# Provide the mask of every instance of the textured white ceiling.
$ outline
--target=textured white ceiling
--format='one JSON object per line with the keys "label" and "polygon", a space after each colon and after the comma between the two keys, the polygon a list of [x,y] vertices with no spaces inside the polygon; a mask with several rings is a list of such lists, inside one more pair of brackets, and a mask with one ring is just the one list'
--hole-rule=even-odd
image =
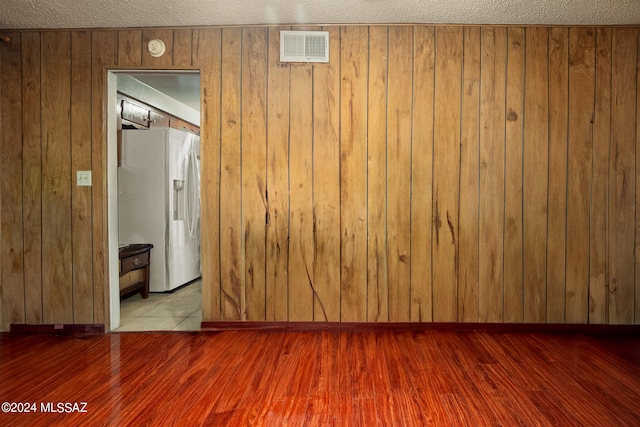
{"label": "textured white ceiling", "polygon": [[152,1],[136,0],[0,0],[0,29],[83,28],[138,27],[274,24],[318,24],[399,23],[456,24],[505,24],[640,25],[640,0],[314,0],[156,0]]}

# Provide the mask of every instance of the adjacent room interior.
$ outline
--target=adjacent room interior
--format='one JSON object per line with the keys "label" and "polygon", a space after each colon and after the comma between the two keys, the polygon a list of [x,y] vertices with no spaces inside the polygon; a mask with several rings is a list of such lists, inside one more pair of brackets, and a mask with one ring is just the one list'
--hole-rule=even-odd
{"label": "adjacent room interior", "polygon": [[109,109],[109,127],[115,125],[115,152],[108,150],[108,158],[117,167],[116,182],[108,182],[109,188],[117,188],[117,200],[109,206],[110,215],[117,216],[118,242],[110,242],[110,251],[118,250],[118,265],[110,267],[118,270],[118,293],[112,292],[112,329],[117,332],[171,330],[191,331],[200,329],[202,300],[201,295],[200,194],[200,77],[198,72],[156,70],[152,72],[119,71],[114,73],[116,88],[109,86],[108,91],[112,96],[115,91],[115,108]]}

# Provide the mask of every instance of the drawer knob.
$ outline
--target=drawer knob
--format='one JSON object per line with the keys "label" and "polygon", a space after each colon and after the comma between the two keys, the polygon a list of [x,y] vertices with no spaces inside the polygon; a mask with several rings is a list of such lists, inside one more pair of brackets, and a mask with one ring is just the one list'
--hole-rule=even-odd
{"label": "drawer knob", "polygon": [[138,258],[136,258],[132,260],[132,264],[136,266],[138,266],[140,263],[140,259]]}

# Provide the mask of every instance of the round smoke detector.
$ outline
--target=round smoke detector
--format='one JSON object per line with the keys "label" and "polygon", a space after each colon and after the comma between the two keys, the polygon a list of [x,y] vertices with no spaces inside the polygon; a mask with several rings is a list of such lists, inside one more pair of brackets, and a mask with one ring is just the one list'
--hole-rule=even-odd
{"label": "round smoke detector", "polygon": [[159,57],[163,55],[164,54],[166,49],[165,45],[163,41],[159,39],[155,39],[148,42],[148,50],[151,56],[155,57]]}

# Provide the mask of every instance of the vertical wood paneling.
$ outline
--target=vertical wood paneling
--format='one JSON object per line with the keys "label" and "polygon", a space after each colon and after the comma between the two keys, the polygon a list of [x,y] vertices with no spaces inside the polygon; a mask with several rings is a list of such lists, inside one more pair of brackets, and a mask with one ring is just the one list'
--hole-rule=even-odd
{"label": "vertical wood paneling", "polygon": [[313,262],[315,256],[313,240],[314,227],[313,220],[313,110],[312,106],[313,88],[312,64],[293,64],[291,68],[290,93],[290,157],[289,161],[290,185],[290,223],[288,291],[289,301],[289,321],[312,321],[315,292],[313,288],[314,279]]}
{"label": "vertical wood paneling", "polygon": [[[314,321],[340,321],[341,302],[340,237],[340,115],[340,69],[341,65],[340,52],[341,41],[340,28],[332,27],[323,29],[329,31],[330,55],[329,64],[314,64],[313,71],[314,80],[313,87],[313,194],[314,258],[313,264],[315,296],[314,301]],[[364,309],[366,300],[364,292],[357,301]],[[355,312],[358,307],[354,305],[351,309]],[[363,259],[366,263],[366,251]]]}
{"label": "vertical wood paneling", "polygon": [[222,29],[222,68],[221,72],[222,86],[220,111],[221,115],[221,133],[220,222],[220,246],[225,249],[220,251],[222,301],[221,302],[221,317],[226,320],[237,320],[244,319],[244,265],[242,227],[241,147],[241,62],[242,58],[241,45],[241,29],[237,28]]}
{"label": "vertical wood paneling", "polygon": [[523,265],[524,261],[523,252],[523,167],[522,163],[523,149],[524,97],[525,61],[525,29],[515,27],[507,29],[507,64],[506,95],[505,188],[504,261],[504,322],[523,322]]}
{"label": "vertical wood paneling", "polygon": [[342,321],[365,321],[367,314],[366,300],[367,266],[367,161],[367,125],[368,47],[368,27],[348,27],[341,30],[341,87],[340,106],[341,114],[339,134],[340,138],[340,227],[342,235],[341,256],[341,288],[340,297]]}
{"label": "vertical wood paneling", "polygon": [[[177,29],[173,31],[173,66],[180,67],[189,67],[192,63],[192,50],[193,30],[189,29]],[[263,50],[262,55],[266,54]]]}
{"label": "vertical wood paneling", "polygon": [[[22,202],[23,206],[24,264],[30,267],[24,270],[25,296],[25,308],[26,322],[34,324],[42,323],[43,310],[42,287],[42,182],[41,95],[41,65],[40,32],[32,32],[22,34],[22,97],[23,101],[22,114],[23,140],[23,187]],[[93,283],[87,284],[93,289]],[[92,212],[88,212],[89,220]],[[92,308],[94,304],[87,304]]]}
{"label": "vertical wood paneling", "polygon": [[368,182],[367,195],[368,211],[367,215],[368,237],[367,258],[368,262],[367,273],[367,322],[389,321],[389,288],[387,259],[386,254],[388,249],[386,224],[387,214],[387,154],[386,150],[387,116],[386,104],[387,100],[388,60],[388,28],[383,26],[371,26],[369,30],[369,65],[368,102],[368,141],[367,174]]}
{"label": "vertical wood paneling", "polygon": [[[2,292],[0,292],[0,330],[5,331],[9,322],[5,322],[3,312],[4,299],[2,297]],[[2,214],[2,197],[0,197],[0,255],[3,255],[3,247],[4,241],[2,238],[2,229],[4,228],[4,224]],[[0,83],[0,135],[1,135],[3,114],[5,102],[3,99],[2,94],[3,85]],[[2,148],[4,145],[2,137],[0,136],[0,179],[2,176],[2,172],[5,166],[2,155]],[[3,51],[0,47],[0,82],[2,81],[4,64],[3,63]],[[3,265],[0,259],[0,285],[2,282]],[[1,185],[0,187],[0,196],[3,194]]]}
{"label": "vertical wood paneling", "polygon": [[546,249],[547,237],[547,213],[548,156],[548,45],[548,29],[531,27],[525,29],[525,59],[527,66],[525,77],[525,105],[523,177],[523,197],[526,202],[523,209],[524,270],[524,322],[529,323],[544,322],[546,318],[546,279],[547,253]]}
{"label": "vertical wood paneling", "polygon": [[411,242],[411,294],[410,321],[424,322],[433,320],[432,305],[432,254],[431,250],[432,238],[431,218],[433,214],[432,210],[433,148],[434,75],[435,33],[434,27],[414,27],[414,67],[412,139],[412,157]]}
{"label": "vertical wood paneling", "polygon": [[505,109],[506,53],[506,29],[498,28],[482,28],[482,34],[480,108],[480,164],[479,251],[480,255],[479,270],[479,321],[484,322],[500,322],[503,318],[504,219],[505,175],[504,169],[505,145]]}
{"label": "vertical wood paneling", "polygon": [[[279,28],[130,29],[16,33],[0,47],[1,202],[1,330],[16,323],[108,323],[105,69],[112,67],[197,67],[201,69],[202,118],[203,320],[381,321],[444,321],[640,323],[640,256],[636,250],[640,193],[637,143],[639,136],[638,28],[536,28],[385,26],[330,28],[330,64],[278,64]],[[164,57],[151,58],[145,48],[150,38],[160,38],[168,45]],[[92,188],[75,187],[76,170],[92,170]]]}
{"label": "vertical wood paneling", "polygon": [[564,323],[565,315],[566,262],[567,186],[568,78],[568,28],[551,28],[549,32],[549,85],[548,89],[549,97],[549,160],[547,252],[547,322],[554,323]]}
{"label": "vertical wood paneling", "polygon": [[565,320],[570,323],[588,323],[589,241],[593,131],[595,89],[594,80],[595,54],[595,31],[590,28],[571,28],[569,34],[569,107],[567,197],[567,218],[566,303]]}
{"label": "vertical wood paneling", "polygon": [[[173,65],[173,30],[169,29],[148,29],[142,31],[142,66],[169,66]],[[163,41],[165,45],[165,53],[159,57],[153,57],[149,52],[147,48],[149,41],[154,40],[155,39],[159,39]]]}
{"label": "vertical wood paneling", "polygon": [[94,285],[94,323],[110,324],[109,305],[108,252],[107,223],[107,184],[106,180],[107,146],[105,137],[106,133],[106,114],[105,107],[106,67],[116,63],[117,59],[117,33],[112,31],[92,31],[92,106],[91,113],[92,175],[92,212]]}
{"label": "vertical wood paneling", "polygon": [[265,320],[265,270],[266,256],[265,252],[266,238],[266,129],[267,31],[263,28],[243,29],[242,40],[242,106],[241,110],[242,166],[242,225],[244,256],[244,286],[246,305],[245,313],[248,320]]}
{"label": "vertical wood paneling", "polygon": [[612,67],[612,109],[609,196],[609,324],[628,324],[634,322],[634,294],[635,290],[634,279],[635,202],[636,190],[635,183],[636,123],[637,93],[636,89],[637,57],[637,28],[614,28],[613,32]]}
{"label": "vertical wood paneling", "polygon": [[412,51],[412,27],[390,27],[388,35],[389,39],[388,66],[387,131],[387,242],[388,246],[387,261],[389,284],[389,321],[410,321],[410,268],[411,258],[410,249],[411,219],[410,215],[411,179],[411,146],[413,49]]}
{"label": "vertical wood paneling", "polygon": [[[71,178],[73,182],[77,170],[91,170],[91,71],[91,33],[86,31],[71,33]],[[72,225],[73,318],[75,323],[92,323],[94,317],[93,308],[93,267],[92,258],[91,187],[79,187],[72,184],[71,197]]]}
{"label": "vertical wood paneling", "polygon": [[458,262],[457,256],[458,240],[458,204],[460,148],[460,116],[463,46],[463,29],[454,27],[436,27],[435,105],[434,120],[433,224],[434,228],[432,241],[433,255],[433,320],[437,322],[457,320]]}
{"label": "vertical wood paneling", "polygon": [[278,63],[280,44],[280,28],[269,28],[268,88],[267,153],[267,196],[268,214],[267,237],[266,292],[266,321],[285,321],[288,317],[288,254],[289,232],[289,101],[290,67],[282,67]]}
{"label": "vertical wood paneling", "polygon": [[71,277],[73,272],[72,249],[71,173],[70,114],[71,89],[70,84],[71,48],[70,32],[44,32],[42,36],[42,124],[43,142],[42,153],[43,157],[42,172],[42,202],[47,208],[43,210],[43,275],[46,279],[43,283],[43,300],[47,302],[44,307],[43,318],[44,323],[73,323],[73,297]]}
{"label": "vertical wood paneling", "polygon": [[609,162],[609,151],[611,135],[611,38],[612,30],[608,28],[597,28],[596,33],[595,84],[595,104],[593,138],[593,167],[592,174],[590,231],[589,302],[589,323],[602,324],[607,322],[608,303],[607,260],[607,229]]}
{"label": "vertical wood paneling", "polygon": [[11,323],[25,323],[25,317],[25,280],[23,255],[24,245],[22,228],[23,224],[22,188],[23,177],[22,117],[21,40],[20,34],[11,34],[11,43],[2,43],[0,54],[0,100],[2,133],[0,131],[0,189],[1,193],[0,218],[2,222],[0,233],[2,240],[0,247],[0,270],[2,281],[1,298],[2,330],[6,331]]}
{"label": "vertical wood paneling", "polygon": [[139,67],[142,63],[142,30],[122,30],[118,32],[118,66],[132,66]]}
{"label": "vertical wood paneling", "polygon": [[221,92],[221,29],[197,29],[193,35],[193,64],[200,68],[201,126],[201,190],[204,197],[201,197],[202,287],[202,319],[221,320],[221,311],[220,230],[220,145],[221,129],[219,104]]}
{"label": "vertical wood paneling", "polygon": [[464,57],[461,122],[460,169],[459,251],[459,259],[464,261],[459,263],[458,306],[457,320],[461,322],[475,322],[479,321],[478,306],[479,251],[479,146],[480,112],[480,73],[481,51],[481,31],[479,27],[469,27],[464,29]]}
{"label": "vertical wood paneling", "polygon": [[636,61],[636,111],[635,160],[636,187],[635,200],[635,211],[636,215],[635,230],[635,284],[634,297],[635,301],[634,314],[634,324],[640,324],[640,220],[638,213],[640,210],[640,151],[638,147],[640,143],[640,72],[637,71],[640,69],[640,31],[636,38],[638,46]]}

